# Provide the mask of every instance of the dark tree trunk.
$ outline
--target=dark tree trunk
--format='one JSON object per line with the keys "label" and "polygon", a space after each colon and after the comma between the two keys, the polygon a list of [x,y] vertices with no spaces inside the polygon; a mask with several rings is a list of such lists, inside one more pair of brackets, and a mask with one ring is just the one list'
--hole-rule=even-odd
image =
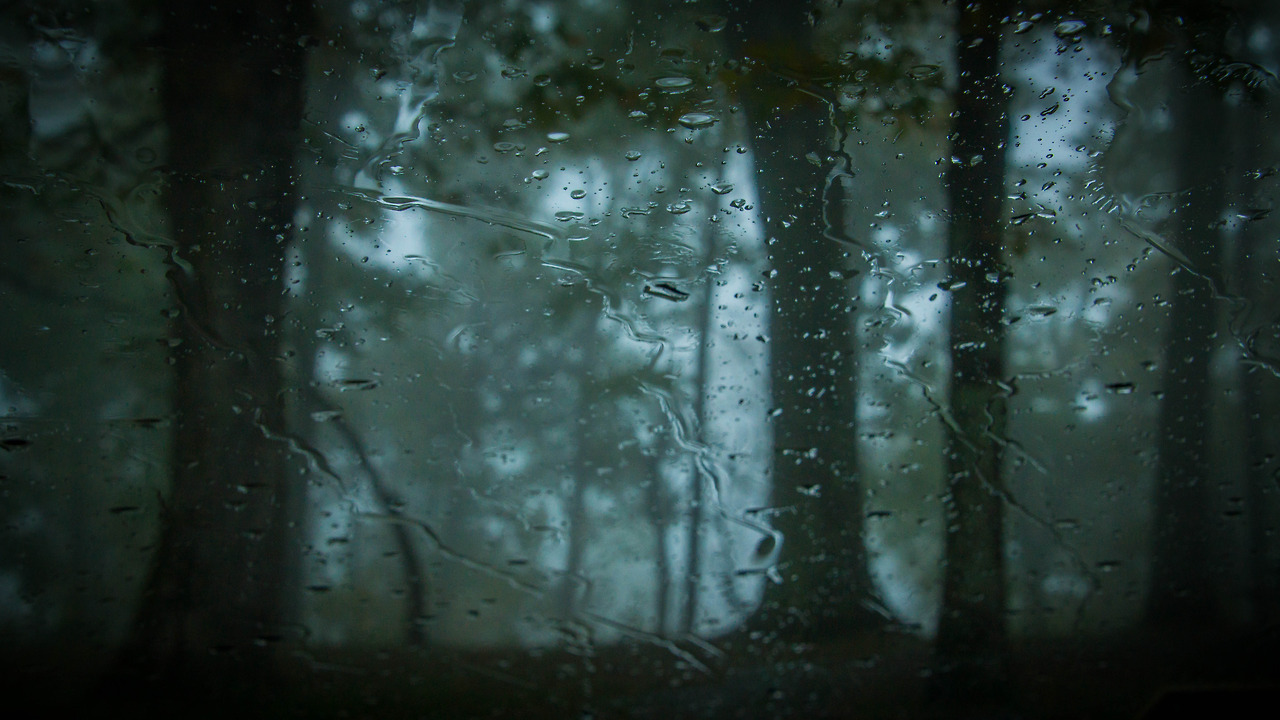
{"label": "dark tree trunk", "polygon": [[302,105],[304,6],[283,0],[238,1],[209,4],[197,2],[164,4],[163,50],[167,68],[162,90],[169,135],[169,184],[167,201],[177,247],[172,275],[179,312],[174,362],[177,373],[173,476],[154,564],[125,661],[169,692],[194,692],[226,698],[257,695],[266,688],[272,646],[287,632],[295,567],[292,523],[297,498],[286,470],[286,446],[278,440],[284,418],[279,349],[283,294],[282,267],[294,209],[294,155]]}
{"label": "dark tree trunk", "polygon": [[1154,539],[1148,617],[1157,626],[1195,627],[1211,621],[1216,605],[1213,561],[1210,509],[1214,479],[1209,467],[1211,391],[1210,363],[1218,324],[1212,283],[1220,277],[1221,218],[1225,205],[1227,141],[1225,104],[1220,90],[1191,79],[1189,72],[1176,92],[1175,106],[1178,138],[1176,168],[1178,187],[1184,189],[1183,200],[1174,217],[1173,240],[1189,264],[1174,271],[1170,293],[1170,317],[1163,364],[1163,393],[1158,424]]}
{"label": "dark tree trunk", "polygon": [[883,620],[862,606],[871,589],[863,536],[863,489],[858,474],[856,419],[856,375],[852,301],[842,273],[847,263],[847,249],[829,231],[823,192],[830,169],[825,158],[844,149],[832,148],[836,135],[829,104],[813,96],[803,84],[816,74],[819,56],[814,47],[812,4],[754,1],[730,14],[742,32],[735,56],[748,62],[751,72],[739,95],[751,129],[771,278],[770,374],[774,407],[773,505],[781,509],[772,522],[783,535],[779,567],[785,582],[769,588],[763,618],[786,636],[826,638],[883,624]]}
{"label": "dark tree trunk", "polygon": [[1003,552],[1003,510],[1002,443],[1005,436],[1008,388],[1005,382],[1004,284],[1006,272],[1003,256],[1005,149],[1009,131],[1008,100],[1000,76],[1000,27],[1007,10],[1005,1],[991,0],[960,7],[956,55],[957,82],[952,139],[952,161],[945,180],[952,219],[949,241],[951,303],[950,344],[952,371],[946,441],[946,526],[942,608],[936,645],[942,662],[964,693],[994,691],[1002,676],[1005,645],[1005,596]]}

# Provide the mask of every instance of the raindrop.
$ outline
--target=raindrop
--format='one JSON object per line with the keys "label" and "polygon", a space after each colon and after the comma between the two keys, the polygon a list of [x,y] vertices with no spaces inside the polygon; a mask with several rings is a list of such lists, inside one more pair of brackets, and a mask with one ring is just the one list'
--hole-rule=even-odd
{"label": "raindrop", "polygon": [[688,90],[693,84],[693,79],[682,76],[671,76],[655,79],[655,85],[661,89],[670,92],[682,92]]}
{"label": "raindrop", "polygon": [[689,293],[680,289],[668,282],[658,282],[651,285],[646,285],[644,289],[645,294],[664,299],[679,302],[686,301],[689,297]]}
{"label": "raindrop", "polygon": [[514,151],[519,149],[519,146],[515,143],[507,141],[502,141],[494,144],[493,148],[496,152],[503,153]]}
{"label": "raindrop", "polygon": [[597,56],[592,56],[587,59],[587,64],[590,69],[601,69],[605,64],[604,58]]}
{"label": "raindrop", "polygon": [[533,81],[534,86],[545,87],[551,84],[552,79],[550,75],[544,74],[536,75]]}
{"label": "raindrop", "polygon": [[476,79],[476,74],[468,71],[458,71],[453,74],[453,79],[459,83],[466,83]]}
{"label": "raindrop", "polygon": [[548,171],[541,169],[532,171],[531,176],[536,180],[542,180],[546,179],[549,175]]}
{"label": "raindrop", "polygon": [[1034,23],[1030,21],[1024,20],[1018,23],[1014,30],[1014,34],[1023,34],[1030,31],[1034,27]]}
{"label": "raindrop", "polygon": [[678,215],[690,212],[692,208],[690,204],[686,201],[680,201],[682,202],[667,205],[666,208],[669,213]]}
{"label": "raindrop", "polygon": [[332,384],[342,392],[349,391],[371,390],[380,386],[380,381],[373,379],[337,379]]}
{"label": "raindrop", "polygon": [[1043,318],[1048,317],[1058,312],[1057,308],[1052,306],[1040,305],[1027,307],[1027,314],[1036,318]]}
{"label": "raindrop", "polygon": [[561,143],[569,140],[570,136],[568,133],[556,131],[554,132],[549,132],[546,136],[549,141],[553,143]]}
{"label": "raindrop", "polygon": [[908,77],[913,80],[921,80],[932,76],[938,73],[941,69],[939,65],[925,64],[921,64],[912,67],[908,72]]}
{"label": "raindrop", "polygon": [[712,126],[719,120],[711,114],[699,112],[691,112],[683,115],[678,118],[678,122],[683,126],[690,129],[700,129]]}
{"label": "raindrop", "polygon": [[717,15],[708,15],[697,19],[695,22],[698,28],[706,32],[719,32],[727,26],[727,18]]}
{"label": "raindrop", "polygon": [[570,192],[570,197],[574,199],[583,199],[586,195],[586,191],[581,189],[575,189]]}
{"label": "raindrop", "polygon": [[642,153],[636,150],[631,150],[626,152],[624,156],[628,161],[634,161],[638,160],[642,157]]}
{"label": "raindrop", "polygon": [[724,195],[734,191],[734,185],[727,182],[720,182],[710,186],[711,191],[718,195]]}
{"label": "raindrop", "polygon": [[1112,383],[1105,386],[1107,390],[1115,394],[1124,395],[1133,394],[1136,388],[1134,384],[1130,382],[1120,382],[1116,383]]}
{"label": "raindrop", "polygon": [[1054,31],[1055,36],[1065,40],[1075,39],[1087,26],[1086,22],[1079,20],[1068,20],[1062,22],[1057,25]]}
{"label": "raindrop", "polygon": [[568,222],[582,219],[585,215],[583,212],[577,211],[567,210],[556,212],[554,216],[556,220],[563,222]]}

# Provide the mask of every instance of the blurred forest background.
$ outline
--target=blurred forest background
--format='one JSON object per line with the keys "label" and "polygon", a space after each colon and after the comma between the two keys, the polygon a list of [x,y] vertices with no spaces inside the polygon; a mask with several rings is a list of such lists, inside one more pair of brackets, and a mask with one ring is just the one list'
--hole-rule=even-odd
{"label": "blurred forest background", "polygon": [[1166,686],[1275,687],[1280,636],[1280,227],[1271,212],[1280,188],[1280,8],[1265,2],[766,0],[234,0],[213,6],[147,0],[0,2],[0,632],[6,684],[54,703],[113,703],[164,714],[172,702],[297,716],[780,717],[1133,717]]}

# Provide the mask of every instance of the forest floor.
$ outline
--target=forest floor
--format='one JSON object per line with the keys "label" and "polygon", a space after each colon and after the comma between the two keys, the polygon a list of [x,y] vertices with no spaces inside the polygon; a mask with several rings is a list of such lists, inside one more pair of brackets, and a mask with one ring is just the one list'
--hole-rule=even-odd
{"label": "forest floor", "polygon": [[869,720],[953,718],[1102,719],[1108,718],[1243,717],[1258,699],[1274,709],[1280,699],[1280,628],[1266,632],[1234,635],[1221,632],[1171,635],[1146,631],[1104,638],[1022,640],[1008,648],[1006,674],[994,692],[980,697],[949,687],[931,645],[915,635],[875,631],[853,639],[788,645],[743,638],[716,644],[724,654],[683,645],[666,647],[637,643],[585,651],[481,652],[433,648],[358,651],[296,648],[278,654],[280,675],[243,698],[207,697],[197,688],[143,682],[127,690],[97,686],[90,674],[103,672],[101,663],[60,662],[58,655],[31,656],[0,669],[8,702],[35,709],[23,717],[60,716],[69,711],[132,717],[241,718],[435,718],[516,718],[569,720],[723,718],[865,718]]}

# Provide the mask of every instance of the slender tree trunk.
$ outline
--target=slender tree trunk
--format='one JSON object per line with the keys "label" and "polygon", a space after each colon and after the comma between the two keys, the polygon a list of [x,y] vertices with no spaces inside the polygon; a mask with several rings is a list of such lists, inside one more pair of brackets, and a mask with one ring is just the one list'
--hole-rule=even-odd
{"label": "slender tree trunk", "polygon": [[177,250],[173,278],[177,305],[176,422],[173,479],[152,572],[128,650],[135,668],[161,681],[166,690],[214,695],[227,700],[254,696],[267,688],[272,647],[284,634],[291,615],[290,591],[296,570],[292,547],[294,490],[286,472],[286,447],[269,437],[279,433],[284,419],[279,351],[283,257],[292,219],[295,139],[301,115],[305,3],[232,1],[211,6],[203,2],[163,5],[166,74],[162,89],[169,132],[170,177],[168,203]]}
{"label": "slender tree trunk", "polygon": [[774,419],[773,504],[783,509],[774,519],[784,538],[779,562],[784,583],[769,588],[764,619],[784,634],[825,638],[882,624],[883,620],[861,606],[871,588],[863,537],[863,489],[857,475],[856,386],[851,298],[840,275],[847,261],[846,248],[829,236],[822,193],[829,171],[809,158],[829,155],[834,136],[830,106],[799,87],[816,66],[809,2],[778,3],[754,0],[731,14],[743,33],[736,53],[757,65],[740,97],[752,131],[760,200],[769,254],[772,301],[770,339],[772,396],[778,413]]}
{"label": "slender tree trunk", "polygon": [[[1276,517],[1277,459],[1270,452],[1277,428],[1273,411],[1280,383],[1267,369],[1249,362],[1239,362],[1236,367],[1242,395],[1242,447],[1245,465],[1245,514],[1248,524],[1247,542],[1250,602],[1253,622],[1262,627],[1280,618],[1280,567],[1275,556],[1271,536]],[[1234,271],[1241,280],[1242,295],[1253,304],[1256,317],[1250,324],[1266,318],[1276,319],[1275,296],[1267,279],[1272,243],[1273,224],[1260,227],[1258,222],[1248,222],[1240,231]],[[1256,158],[1267,156],[1270,143],[1263,119],[1271,107],[1264,101],[1246,104],[1234,126],[1242,141],[1235,154],[1239,178],[1255,168]],[[1253,207],[1265,207],[1269,202],[1261,193],[1249,192],[1244,199]],[[1264,332],[1276,332],[1265,325],[1248,341],[1256,347]]]}
{"label": "slender tree trunk", "polygon": [[960,7],[956,52],[957,82],[952,139],[953,162],[948,169],[946,185],[952,220],[949,242],[951,282],[950,350],[952,371],[946,444],[946,526],[942,608],[936,644],[943,666],[954,673],[955,687],[981,693],[996,686],[1002,676],[1005,641],[1005,597],[1003,551],[1002,442],[1005,435],[1007,395],[1004,354],[1005,265],[1003,259],[1005,148],[1009,130],[1008,101],[1000,76],[1000,24],[1008,9],[1004,0],[989,0]]}
{"label": "slender tree trunk", "polygon": [[1177,92],[1175,121],[1179,128],[1176,167],[1179,188],[1185,188],[1184,201],[1175,214],[1174,240],[1190,266],[1173,271],[1170,316],[1163,365],[1163,381],[1158,430],[1152,579],[1148,607],[1148,618],[1157,626],[1198,626],[1210,621],[1215,610],[1210,507],[1214,479],[1209,467],[1211,360],[1218,325],[1212,283],[1220,277],[1221,218],[1225,203],[1226,166],[1222,161],[1229,149],[1224,124],[1227,119],[1223,98],[1219,90],[1193,80],[1188,72]]}

